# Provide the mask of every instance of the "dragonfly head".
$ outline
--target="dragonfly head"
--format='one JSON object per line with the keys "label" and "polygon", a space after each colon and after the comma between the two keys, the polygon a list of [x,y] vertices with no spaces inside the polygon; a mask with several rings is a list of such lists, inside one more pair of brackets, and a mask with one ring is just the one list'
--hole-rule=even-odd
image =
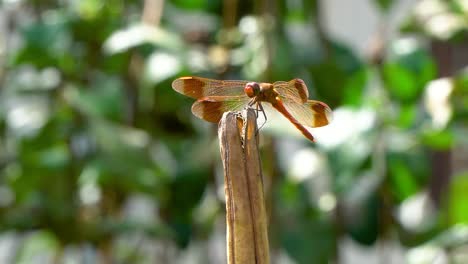
{"label": "dragonfly head", "polygon": [[261,89],[259,84],[255,82],[250,82],[245,85],[244,90],[245,94],[249,97],[252,98],[258,95],[259,94]]}

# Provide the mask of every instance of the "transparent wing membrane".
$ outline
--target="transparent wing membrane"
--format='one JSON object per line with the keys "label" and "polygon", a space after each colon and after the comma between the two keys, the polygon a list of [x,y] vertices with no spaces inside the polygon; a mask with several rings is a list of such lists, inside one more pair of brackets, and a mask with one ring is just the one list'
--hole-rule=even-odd
{"label": "transparent wing membrane", "polygon": [[294,101],[301,104],[306,103],[308,99],[308,90],[304,82],[300,79],[294,79],[288,82],[280,81],[274,83],[273,86],[275,90],[279,93],[283,100],[286,99]]}
{"label": "transparent wing membrane", "polygon": [[298,104],[295,102],[287,99],[282,101],[288,112],[300,123],[306,126],[311,127],[319,127],[324,126],[330,123],[332,118],[332,112],[330,108],[324,103],[319,101],[313,100],[309,100],[303,104]]}
{"label": "transparent wing membrane", "polygon": [[218,80],[210,79],[199,77],[182,77],[173,81],[172,85],[173,89],[180,93],[193,98],[198,99],[206,97],[217,96],[239,96],[243,95],[247,97],[244,93],[244,88],[248,81],[236,80]]}
{"label": "transparent wing membrane", "polygon": [[239,111],[246,107],[251,98],[244,96],[210,96],[197,100],[192,106],[192,113],[196,116],[200,118],[210,122],[217,123],[221,119],[224,112],[233,111]]}

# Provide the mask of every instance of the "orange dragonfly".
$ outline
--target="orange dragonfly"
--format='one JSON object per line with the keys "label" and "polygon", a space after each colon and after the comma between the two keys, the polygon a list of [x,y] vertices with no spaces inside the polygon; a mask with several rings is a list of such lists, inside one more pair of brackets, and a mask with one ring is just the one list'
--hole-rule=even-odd
{"label": "orange dragonfly", "polygon": [[294,79],[287,82],[283,81],[279,81],[272,83],[261,83],[238,80],[217,80],[198,77],[182,77],[173,81],[172,86],[174,90],[184,95],[197,99],[197,100],[192,106],[192,113],[196,116],[209,122],[218,123],[222,117],[224,112],[233,111],[239,111],[246,107],[251,107],[256,104],[257,111],[262,111],[266,118],[265,112],[261,103],[267,102],[290,121],[309,140],[314,141],[314,138],[306,127],[319,127],[324,126],[330,123],[332,116],[332,111],[325,103],[314,100],[308,100],[308,90],[303,80],[299,79]]}

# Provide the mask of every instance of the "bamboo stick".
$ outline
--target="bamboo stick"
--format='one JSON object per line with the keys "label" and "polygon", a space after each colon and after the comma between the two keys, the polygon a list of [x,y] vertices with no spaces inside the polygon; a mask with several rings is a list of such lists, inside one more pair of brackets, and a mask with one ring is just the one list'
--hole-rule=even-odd
{"label": "bamboo stick", "polygon": [[250,263],[269,264],[269,247],[267,229],[267,218],[263,193],[262,173],[258,148],[258,142],[256,116],[253,109],[247,109],[240,113],[228,112],[224,114],[219,126],[218,134],[220,141],[221,156],[223,163],[225,178],[226,211],[227,231],[227,248],[228,264],[246,264]]}

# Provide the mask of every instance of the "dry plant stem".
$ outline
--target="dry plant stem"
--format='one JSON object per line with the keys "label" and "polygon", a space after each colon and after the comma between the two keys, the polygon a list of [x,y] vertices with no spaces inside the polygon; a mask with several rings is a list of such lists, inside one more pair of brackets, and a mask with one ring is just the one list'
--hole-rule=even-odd
{"label": "dry plant stem", "polygon": [[253,109],[248,109],[240,113],[228,112],[224,114],[219,126],[220,150],[224,168],[225,180],[227,235],[227,250],[228,264],[246,264],[250,263],[263,264],[269,264],[269,247],[267,229],[267,217],[265,207],[260,159],[258,149],[258,143],[256,117]]}

